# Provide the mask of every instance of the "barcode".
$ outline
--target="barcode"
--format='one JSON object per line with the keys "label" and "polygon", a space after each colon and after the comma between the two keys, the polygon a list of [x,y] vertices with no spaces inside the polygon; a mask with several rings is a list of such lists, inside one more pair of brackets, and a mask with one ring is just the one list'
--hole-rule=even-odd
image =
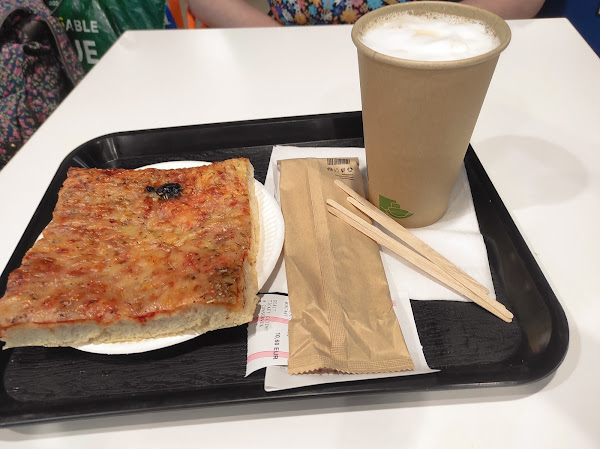
{"label": "barcode", "polygon": [[327,165],[349,165],[350,163],[350,159],[346,158],[328,158],[327,161]]}

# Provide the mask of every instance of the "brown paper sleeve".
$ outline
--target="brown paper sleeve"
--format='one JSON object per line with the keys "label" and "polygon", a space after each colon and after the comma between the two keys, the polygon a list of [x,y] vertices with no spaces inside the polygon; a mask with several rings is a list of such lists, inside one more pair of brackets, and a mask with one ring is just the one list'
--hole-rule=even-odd
{"label": "brown paper sleeve", "polygon": [[293,374],[321,371],[335,371],[345,373],[369,373],[403,371],[414,368],[393,308],[378,246],[375,242],[327,212],[326,199],[332,199],[347,205],[345,194],[332,183],[338,178],[363,195],[364,190],[357,159],[306,159],[280,160],[280,195],[286,230],[284,249],[289,296],[292,319],[289,324],[290,352],[288,371]]}

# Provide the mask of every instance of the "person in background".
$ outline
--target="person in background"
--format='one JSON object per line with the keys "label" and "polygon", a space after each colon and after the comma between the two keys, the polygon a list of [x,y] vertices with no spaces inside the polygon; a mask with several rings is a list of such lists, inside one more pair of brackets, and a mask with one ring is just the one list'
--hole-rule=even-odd
{"label": "person in background", "polygon": [[[353,23],[368,11],[390,4],[404,2],[400,0],[269,0],[270,11],[269,16],[243,0],[188,0],[190,11],[206,26],[218,28],[237,27],[264,27],[289,25]],[[505,19],[518,19],[533,18],[543,6],[544,0],[462,0],[462,3],[488,10]]]}

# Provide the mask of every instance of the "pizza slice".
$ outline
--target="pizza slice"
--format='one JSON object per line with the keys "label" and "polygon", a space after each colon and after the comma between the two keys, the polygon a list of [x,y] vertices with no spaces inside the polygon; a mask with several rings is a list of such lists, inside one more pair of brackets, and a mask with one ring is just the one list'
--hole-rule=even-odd
{"label": "pizza slice", "polygon": [[253,167],[247,159],[231,159],[206,166],[171,170],[149,169],[140,170],[71,168],[59,194],[52,220],[43,232],[43,237],[26,253],[21,266],[10,274],[5,295],[0,300],[0,339],[6,342],[5,348],[20,346],[73,346],[92,343],[110,343],[198,333],[239,325],[251,321],[258,301],[256,264],[259,230],[258,208],[254,190]]}

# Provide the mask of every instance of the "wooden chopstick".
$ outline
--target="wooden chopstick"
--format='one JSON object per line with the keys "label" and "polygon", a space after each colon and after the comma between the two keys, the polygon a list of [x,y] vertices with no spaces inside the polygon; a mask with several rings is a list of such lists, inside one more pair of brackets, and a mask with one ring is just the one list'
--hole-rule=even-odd
{"label": "wooden chopstick", "polygon": [[410,246],[415,250],[432,262],[443,268],[447,273],[472,290],[483,295],[488,295],[489,290],[484,286],[470,276],[414,235],[400,224],[384,213],[359,194],[339,180],[335,180],[335,184],[350,196],[349,202],[368,216],[379,223],[391,232],[399,239]]}
{"label": "wooden chopstick", "polygon": [[412,264],[424,271],[443,284],[451,288],[465,297],[471,300],[494,315],[506,322],[511,322],[514,315],[501,304],[486,295],[481,295],[470,290],[451,276],[448,273],[425,257],[409,248],[391,237],[376,227],[356,215],[333,200],[329,199],[327,201],[329,212],[343,221],[369,237],[381,245],[386,247]]}

